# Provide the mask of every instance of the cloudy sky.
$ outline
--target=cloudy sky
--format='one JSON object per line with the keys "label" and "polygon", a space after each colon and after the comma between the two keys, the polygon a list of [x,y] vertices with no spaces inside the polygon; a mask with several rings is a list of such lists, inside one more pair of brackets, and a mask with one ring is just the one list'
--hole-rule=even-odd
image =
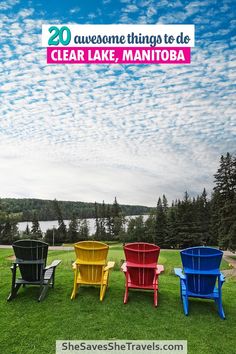
{"label": "cloudy sky", "polygon": [[[85,0],[54,0],[46,1],[0,0],[0,76],[1,80],[0,91],[0,197],[29,197],[50,199],[112,202],[116,195],[120,203],[154,205],[159,195],[166,194],[169,200],[181,197],[186,189],[192,196],[201,193],[204,186],[210,194],[213,184],[213,175],[216,171],[221,153],[236,153],[236,8],[233,0],[170,1],[136,0]],[[196,45],[192,50],[192,64],[186,65],[46,65],[46,48],[41,48],[41,26],[45,23],[111,24],[195,24]]]}

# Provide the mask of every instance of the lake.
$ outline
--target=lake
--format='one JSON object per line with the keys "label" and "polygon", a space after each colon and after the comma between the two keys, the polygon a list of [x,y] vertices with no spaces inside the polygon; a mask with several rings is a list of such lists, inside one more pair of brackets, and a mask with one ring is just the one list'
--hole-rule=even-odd
{"label": "lake", "polygon": [[[58,222],[57,220],[54,220],[50,221],[39,221],[40,227],[42,232],[44,233],[49,229],[57,228],[58,226]],[[19,222],[17,225],[20,232],[21,232],[25,231],[27,224],[31,230],[32,222]],[[89,228],[89,233],[92,234],[95,232],[95,219],[91,219],[87,219],[87,220]],[[126,219],[127,221],[132,218],[137,217],[137,215],[133,215],[135,216],[126,216]],[[65,225],[68,227],[70,222],[70,220],[64,220]],[[148,215],[143,215],[145,221],[147,219]]]}

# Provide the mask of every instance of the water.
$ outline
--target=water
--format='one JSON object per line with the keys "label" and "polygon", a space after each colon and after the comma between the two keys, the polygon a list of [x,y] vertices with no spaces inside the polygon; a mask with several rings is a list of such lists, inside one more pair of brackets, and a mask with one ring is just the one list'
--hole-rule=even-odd
{"label": "water", "polygon": [[[58,222],[57,220],[54,220],[50,221],[39,221],[40,228],[43,233],[44,233],[49,229],[53,229],[53,228],[57,229],[58,227]],[[28,224],[30,230],[33,222],[19,222],[18,225],[17,225],[20,232],[25,231],[27,224]],[[95,219],[87,219],[88,224],[90,233],[93,233],[95,229]],[[64,220],[65,225],[68,227],[70,222],[70,220]]]}
{"label": "water", "polygon": [[[58,228],[58,222],[57,220],[53,220],[51,221],[39,221],[39,224],[42,232],[44,233],[49,229]],[[95,219],[90,218],[92,219],[87,219],[87,221],[89,229],[89,233],[91,234],[95,233]],[[32,222],[19,222],[17,225],[20,232],[21,232],[25,231],[27,224],[31,230]],[[137,215],[135,216],[126,216],[126,220],[128,221],[131,218],[137,217]],[[70,222],[70,220],[64,220],[65,225],[68,227]],[[145,221],[147,219],[148,215],[143,215]]]}

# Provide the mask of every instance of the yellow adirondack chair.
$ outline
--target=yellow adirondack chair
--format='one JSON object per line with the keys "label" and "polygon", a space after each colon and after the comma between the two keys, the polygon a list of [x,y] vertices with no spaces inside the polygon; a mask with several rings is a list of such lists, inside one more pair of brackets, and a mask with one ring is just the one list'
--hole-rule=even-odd
{"label": "yellow adirondack chair", "polygon": [[74,276],[74,285],[73,290],[71,295],[71,299],[74,299],[76,296],[78,288],[82,285],[100,286],[100,301],[102,301],[104,297],[107,286],[108,286],[109,270],[114,267],[115,262],[107,262],[107,257],[109,246],[104,243],[96,241],[82,241],[75,244],[74,245],[76,256],[76,260],[73,264]]}

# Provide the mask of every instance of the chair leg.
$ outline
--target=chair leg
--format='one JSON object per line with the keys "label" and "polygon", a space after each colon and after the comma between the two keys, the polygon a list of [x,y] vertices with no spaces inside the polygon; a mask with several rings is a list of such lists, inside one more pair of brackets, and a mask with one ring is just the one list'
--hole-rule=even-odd
{"label": "chair leg", "polygon": [[74,299],[75,299],[77,293],[78,287],[79,289],[79,284],[75,283],[77,284],[74,284],[73,290],[71,296],[71,300]]}
{"label": "chair leg", "polygon": [[184,314],[187,316],[189,312],[189,310],[188,297],[186,295],[182,295],[182,300],[183,304]]}
{"label": "chair leg", "polygon": [[128,301],[128,287],[126,284],[125,291],[124,299],[124,303],[125,305]]}
{"label": "chair leg", "polygon": [[104,285],[105,284],[101,285],[100,290],[100,301],[103,301],[104,296],[106,291],[107,285],[106,284]]}
{"label": "chair leg", "polygon": [[223,309],[222,300],[221,298],[217,298],[219,299],[215,299],[216,304],[217,304],[219,316],[223,319],[225,319],[225,314]]}
{"label": "chair leg", "polygon": [[154,306],[157,307],[158,303],[158,293],[156,288],[154,291]]}
{"label": "chair leg", "polygon": [[16,284],[13,288],[12,286],[11,293],[9,295],[7,299],[7,301],[11,301],[13,299],[17,296],[17,293],[21,285],[22,284]]}
{"label": "chair leg", "polygon": [[45,297],[49,287],[49,283],[47,284],[42,287],[40,287],[40,294],[38,300],[38,302],[42,301]]}

